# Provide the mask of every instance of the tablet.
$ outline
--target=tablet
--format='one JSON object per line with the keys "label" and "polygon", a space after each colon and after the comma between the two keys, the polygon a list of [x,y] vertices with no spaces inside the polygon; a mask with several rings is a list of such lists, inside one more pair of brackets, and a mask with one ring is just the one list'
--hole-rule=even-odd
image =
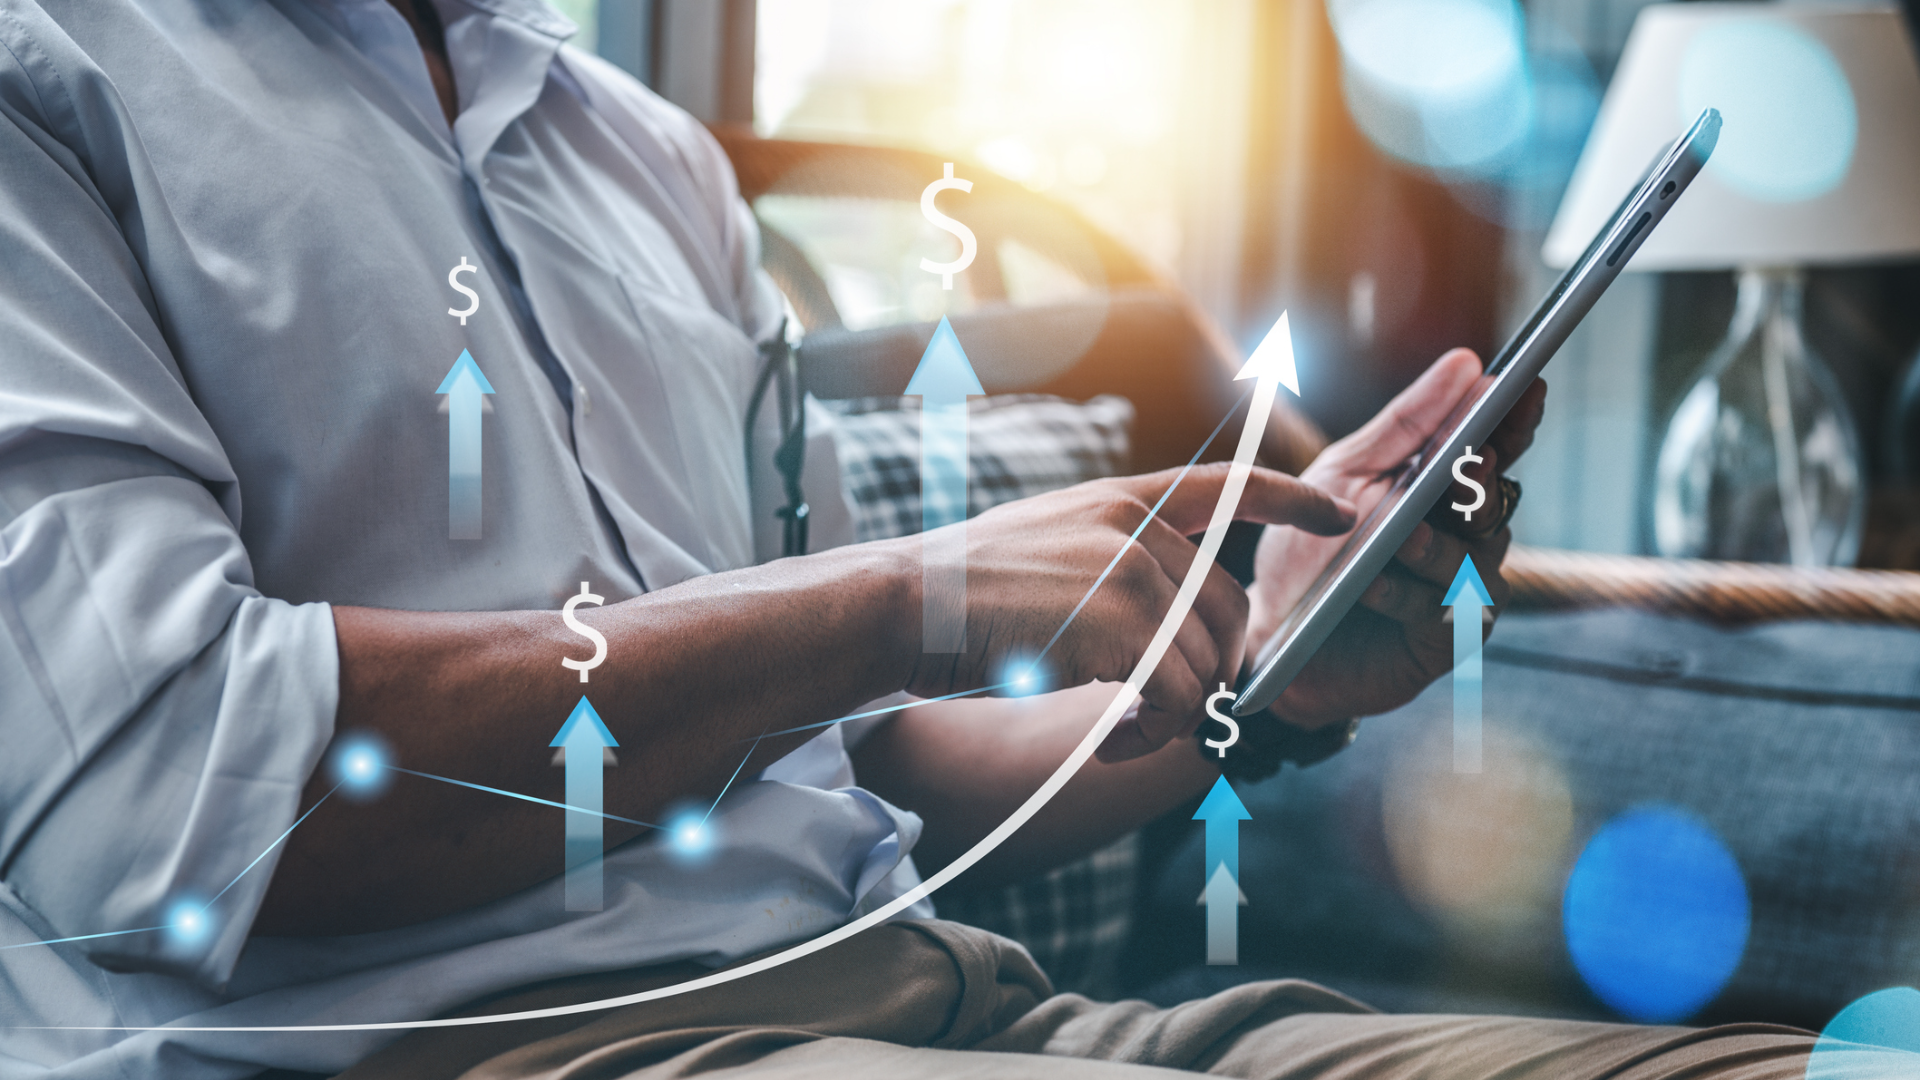
{"label": "tablet", "polygon": [[1706,109],[1677,141],[1661,153],[1587,248],[1485,370],[1478,383],[1416,456],[1410,459],[1388,493],[1356,528],[1261,650],[1253,677],[1231,706],[1234,716],[1249,716],[1271,706],[1450,486],[1452,462],[1470,447],[1480,447],[1706,163],[1717,140],[1722,120],[1716,109]]}

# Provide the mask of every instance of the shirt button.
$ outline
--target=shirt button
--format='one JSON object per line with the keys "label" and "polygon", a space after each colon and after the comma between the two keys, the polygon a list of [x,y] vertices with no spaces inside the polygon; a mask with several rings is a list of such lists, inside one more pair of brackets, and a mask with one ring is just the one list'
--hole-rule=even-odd
{"label": "shirt button", "polygon": [[584,419],[590,415],[591,409],[591,393],[584,384],[576,382],[574,388],[575,411],[577,416]]}

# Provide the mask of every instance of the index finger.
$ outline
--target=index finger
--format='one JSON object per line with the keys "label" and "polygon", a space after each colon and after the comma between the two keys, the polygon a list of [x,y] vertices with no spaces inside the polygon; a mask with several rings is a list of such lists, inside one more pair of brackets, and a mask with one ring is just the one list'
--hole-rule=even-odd
{"label": "index finger", "polygon": [[[1320,535],[1337,535],[1351,528],[1356,515],[1352,504],[1280,472],[1253,466],[1234,514],[1235,519],[1267,524],[1292,525]],[[1181,478],[1174,469],[1115,481],[1146,503],[1152,504],[1170,485],[1174,485],[1157,516],[1184,536],[1202,531],[1207,525],[1233,468],[1231,462],[1194,466]]]}

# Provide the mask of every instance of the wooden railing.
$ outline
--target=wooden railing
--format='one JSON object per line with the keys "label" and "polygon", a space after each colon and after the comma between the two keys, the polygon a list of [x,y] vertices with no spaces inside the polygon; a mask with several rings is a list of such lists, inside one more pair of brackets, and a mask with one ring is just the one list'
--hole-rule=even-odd
{"label": "wooden railing", "polygon": [[1544,610],[1627,605],[1729,624],[1793,618],[1920,626],[1920,573],[1900,571],[1804,568],[1777,565],[1605,555],[1515,545],[1502,569],[1513,588],[1513,610]]}

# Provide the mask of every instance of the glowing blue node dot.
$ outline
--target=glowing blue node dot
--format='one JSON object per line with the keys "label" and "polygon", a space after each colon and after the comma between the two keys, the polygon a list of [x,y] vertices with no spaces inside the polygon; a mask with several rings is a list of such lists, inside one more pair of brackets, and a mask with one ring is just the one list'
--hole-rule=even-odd
{"label": "glowing blue node dot", "polygon": [[999,686],[999,691],[1009,696],[1020,697],[1044,693],[1052,688],[1052,681],[1048,670],[1042,661],[1030,655],[1020,654],[1006,657],[1001,662],[998,677],[994,680]]}
{"label": "glowing blue node dot", "polygon": [[695,863],[703,861],[715,848],[715,834],[704,808],[688,807],[668,816],[665,831],[665,839],[669,852],[681,863]]}
{"label": "glowing blue node dot", "polygon": [[1632,1020],[1650,1023],[1678,1022],[1692,1015],[1718,995],[1741,961],[1750,929],[1750,904],[1743,876],[1736,860],[1706,823],[1678,808],[1653,805],[1629,809],[1604,825],[1582,851],[1569,877],[1563,899],[1563,925],[1573,964],[1590,989],[1608,1006]]}
{"label": "glowing blue node dot", "polygon": [[179,900],[169,910],[165,927],[167,934],[175,944],[182,946],[192,946],[200,944],[209,936],[214,922],[205,905],[191,900]]}
{"label": "glowing blue node dot", "polygon": [[359,800],[370,799],[382,793],[391,781],[390,753],[385,743],[377,736],[367,732],[352,732],[337,738],[330,762],[332,773],[343,794]]}

